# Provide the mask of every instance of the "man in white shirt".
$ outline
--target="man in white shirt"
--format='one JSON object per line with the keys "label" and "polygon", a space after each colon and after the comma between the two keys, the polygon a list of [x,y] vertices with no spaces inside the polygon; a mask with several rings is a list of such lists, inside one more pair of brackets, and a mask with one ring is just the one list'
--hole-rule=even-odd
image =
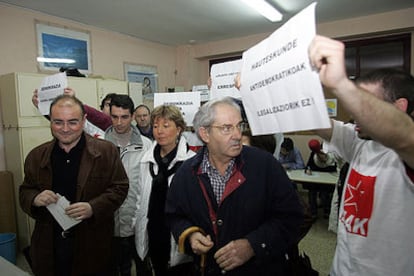
{"label": "man in white shirt", "polygon": [[359,79],[356,84],[346,76],[343,43],[324,37],[316,36],[309,49],[310,60],[319,71],[319,75],[323,85],[331,90],[347,111],[355,120],[355,126],[332,120],[332,127],[328,129],[318,130],[318,134],[329,143],[330,149],[334,149],[350,166],[346,180],[340,208],[337,247],[330,275],[414,275],[414,263],[411,258],[414,247],[412,236],[414,208],[414,111],[414,78],[410,74],[392,69],[377,70]]}

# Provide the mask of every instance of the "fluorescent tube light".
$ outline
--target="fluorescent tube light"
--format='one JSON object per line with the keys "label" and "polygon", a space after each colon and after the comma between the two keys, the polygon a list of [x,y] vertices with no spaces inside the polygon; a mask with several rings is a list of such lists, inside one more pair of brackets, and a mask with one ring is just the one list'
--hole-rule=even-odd
{"label": "fluorescent tube light", "polygon": [[281,21],[283,16],[280,12],[267,2],[264,0],[240,0],[261,14],[269,20],[273,22]]}
{"label": "fluorescent tube light", "polygon": [[64,63],[71,64],[76,62],[75,60],[71,59],[54,58],[37,57],[37,61],[39,62],[54,63]]}

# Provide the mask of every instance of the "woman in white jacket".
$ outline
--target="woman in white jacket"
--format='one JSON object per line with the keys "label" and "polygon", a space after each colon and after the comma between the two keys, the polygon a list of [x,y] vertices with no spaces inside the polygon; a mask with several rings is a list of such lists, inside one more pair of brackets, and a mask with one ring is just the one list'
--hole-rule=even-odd
{"label": "woman in white jacket", "polygon": [[184,160],[196,154],[188,149],[185,138],[181,135],[185,128],[186,124],[179,109],[175,106],[169,105],[162,105],[155,108],[151,114],[151,124],[153,127],[154,142],[151,148],[145,152],[141,160],[138,197],[137,204],[135,232],[135,243],[139,257],[143,259],[148,255],[151,261],[154,272],[156,276],[173,275],[191,275],[191,271],[192,261],[191,257],[178,253],[177,246],[172,236],[165,220],[164,210],[167,192],[171,181],[175,172]]}

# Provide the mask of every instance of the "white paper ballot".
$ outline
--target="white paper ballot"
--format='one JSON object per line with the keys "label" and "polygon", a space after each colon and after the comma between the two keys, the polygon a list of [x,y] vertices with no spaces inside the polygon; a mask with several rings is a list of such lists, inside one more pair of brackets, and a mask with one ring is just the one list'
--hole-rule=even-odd
{"label": "white paper ballot", "polygon": [[242,64],[242,60],[240,59],[238,60],[232,61],[216,64],[213,65],[210,73],[212,84],[211,83],[210,99],[218,98],[222,98],[228,96],[239,99],[241,98],[240,92],[235,86],[235,78],[241,70]]}
{"label": "white paper ballot", "polygon": [[70,203],[64,196],[60,196],[60,197],[57,202],[58,203],[53,203],[48,205],[47,208],[52,215],[62,228],[65,231],[70,228],[80,223],[83,220],[77,220],[73,218],[72,218],[65,214],[65,208],[67,208],[70,204]]}
{"label": "white paper ballot", "polygon": [[269,134],[330,127],[329,118],[321,84],[317,72],[313,71],[309,61],[308,48],[315,35],[315,2],[295,16],[266,39],[243,53],[243,63],[241,77],[241,86],[240,90],[242,99],[253,135]]}
{"label": "white paper ballot", "polygon": [[38,90],[38,98],[39,102],[38,107],[39,110],[42,115],[48,115],[49,111],[50,105],[55,98],[59,95],[63,94],[64,90],[67,86],[67,78],[66,73],[62,72],[64,73],[60,73],[45,77],[42,82]]}

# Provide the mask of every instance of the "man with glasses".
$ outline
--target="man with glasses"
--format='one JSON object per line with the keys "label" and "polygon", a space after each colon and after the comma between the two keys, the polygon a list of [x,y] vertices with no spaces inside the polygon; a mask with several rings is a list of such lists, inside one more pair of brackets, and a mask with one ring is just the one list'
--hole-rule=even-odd
{"label": "man with glasses", "polygon": [[285,275],[285,254],[287,249],[297,242],[299,229],[303,219],[303,211],[293,186],[281,165],[271,154],[253,147],[242,146],[241,139],[243,130],[248,126],[242,119],[239,105],[232,98],[226,98],[209,101],[202,106],[194,117],[193,124],[196,132],[205,145],[193,158],[187,160],[178,170],[169,189],[166,206],[166,211],[173,234],[179,244],[180,250],[193,256],[195,260],[200,261],[206,275],[217,275],[224,273],[231,275]]}
{"label": "man with glasses", "polygon": [[[50,109],[51,131],[54,139],[37,147],[30,152],[25,160],[24,171],[25,177],[19,191],[21,208],[37,222],[31,239],[30,255],[32,259],[32,269],[35,275],[107,275],[110,263],[112,237],[114,229],[114,213],[124,201],[128,191],[128,178],[121,161],[116,147],[110,142],[93,138],[83,131],[86,118],[82,102],[74,97],[66,95],[60,95],[52,103]],[[80,223],[64,231],[45,207],[58,202],[63,196],[71,203],[65,210],[65,214],[71,218],[80,221]]]}

